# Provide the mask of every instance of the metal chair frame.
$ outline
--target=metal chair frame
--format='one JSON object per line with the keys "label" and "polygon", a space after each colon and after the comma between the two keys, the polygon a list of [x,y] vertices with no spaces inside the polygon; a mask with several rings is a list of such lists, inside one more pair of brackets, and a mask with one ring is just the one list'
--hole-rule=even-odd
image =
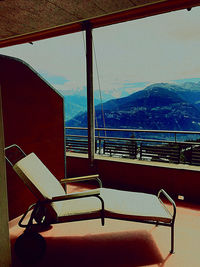
{"label": "metal chair frame", "polygon": [[[38,201],[30,206],[21,218],[19,222],[19,226],[25,228],[25,232],[29,232],[34,231],[34,225],[41,226],[46,226],[46,222],[45,220],[46,214],[45,205],[58,201],[61,201],[69,199],[73,199],[96,196],[101,202],[101,216],[100,216],[102,227],[105,223],[105,217],[109,218],[111,217],[106,216],[104,210],[105,205],[103,200],[98,189],[96,190],[92,190],[91,194],[89,191],[70,194],[68,194],[66,189],[66,195],[62,196],[54,197],[51,199],[46,199],[43,201]],[[128,219],[118,218],[116,219],[122,220],[132,221],[157,225],[166,226],[171,228],[171,246],[170,253],[174,253],[174,229],[176,213],[176,205],[172,198],[164,191],[166,190],[160,189],[157,196],[163,206],[169,211],[166,207],[162,201],[160,197],[162,195],[170,202],[173,208],[172,216],[172,220],[168,223],[162,222],[158,220],[153,221],[153,220]],[[60,184],[65,184],[65,190],[67,183],[70,183],[90,180],[94,180],[98,183],[100,188],[102,187],[102,183],[98,175],[91,175],[87,176],[79,177],[72,178],[62,179]],[[25,157],[26,154],[18,145],[14,144],[13,145],[6,147],[5,150],[6,151],[11,148],[16,147]],[[32,209],[32,212],[29,219],[27,224],[22,223],[27,215]],[[14,164],[9,160],[7,156],[5,156],[6,159],[13,168]],[[71,221],[86,220],[80,218]],[[62,223],[60,222],[54,222],[51,224],[58,223]],[[39,211],[41,214],[38,216]],[[88,219],[94,219],[93,217]],[[116,218],[110,218],[115,220]],[[33,223],[35,219],[36,223]]]}

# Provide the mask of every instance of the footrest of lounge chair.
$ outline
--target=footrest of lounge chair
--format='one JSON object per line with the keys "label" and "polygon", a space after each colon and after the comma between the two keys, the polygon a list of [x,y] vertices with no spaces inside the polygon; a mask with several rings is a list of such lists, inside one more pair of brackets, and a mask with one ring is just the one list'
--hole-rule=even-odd
{"label": "footrest of lounge chair", "polygon": [[101,194],[100,194],[104,201],[105,205],[105,217],[132,220],[156,221],[167,223],[170,223],[172,220],[172,215],[168,211],[163,204],[156,195],[143,193],[124,191],[112,189],[104,188],[100,189]]}

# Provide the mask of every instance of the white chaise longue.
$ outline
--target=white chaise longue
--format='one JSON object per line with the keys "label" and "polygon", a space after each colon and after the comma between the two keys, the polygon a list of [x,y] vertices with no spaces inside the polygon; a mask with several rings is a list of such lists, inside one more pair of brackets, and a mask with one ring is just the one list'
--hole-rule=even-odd
{"label": "white chaise longue", "polygon": [[[14,163],[6,156],[6,160],[10,163],[14,170],[36,197],[38,201],[29,207],[22,217],[19,222],[19,226],[25,228],[24,233],[16,240],[15,249],[19,257],[33,260],[27,251],[25,256],[21,249],[27,246],[27,240],[35,238],[35,243],[39,243],[35,247],[34,258],[40,258],[45,250],[45,243],[44,239],[35,229],[39,226],[45,226],[57,223],[100,218],[103,226],[106,218],[119,219],[166,226],[171,228],[171,246],[170,253],[174,253],[174,228],[176,213],[176,207],[175,203],[169,195],[162,189],[158,193],[158,195],[136,192],[123,191],[109,188],[103,188],[99,175],[91,175],[87,176],[63,179],[60,181],[54,176],[34,153],[26,154],[19,146],[14,144],[4,149],[6,154],[13,148],[19,150],[23,157]],[[98,184],[98,188],[76,193],[67,193],[65,189],[67,183],[88,181],[89,180],[96,180]],[[161,196],[165,198],[173,208],[171,213],[161,199]],[[27,224],[22,223],[29,211],[31,215]]]}

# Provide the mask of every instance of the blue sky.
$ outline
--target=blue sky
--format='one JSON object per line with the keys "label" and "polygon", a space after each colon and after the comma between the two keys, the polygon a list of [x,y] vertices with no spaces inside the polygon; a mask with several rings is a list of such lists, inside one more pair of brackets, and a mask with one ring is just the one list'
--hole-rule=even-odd
{"label": "blue sky", "polygon": [[[170,13],[100,28],[93,30],[93,35],[95,52],[94,57],[94,84],[95,94],[98,95],[99,86],[104,98],[119,97],[132,93],[143,88],[149,84],[160,82],[166,82],[193,79],[197,82],[200,75],[200,29],[199,24],[200,12],[200,8],[196,7],[189,12],[185,10]],[[73,94],[86,95],[85,56],[85,46],[84,44],[85,36],[83,32],[49,39],[36,42],[32,45],[28,44],[19,45],[1,49],[0,53],[20,58],[24,60],[28,63],[44,77],[58,90],[65,94]],[[98,70],[99,78],[96,75]]]}

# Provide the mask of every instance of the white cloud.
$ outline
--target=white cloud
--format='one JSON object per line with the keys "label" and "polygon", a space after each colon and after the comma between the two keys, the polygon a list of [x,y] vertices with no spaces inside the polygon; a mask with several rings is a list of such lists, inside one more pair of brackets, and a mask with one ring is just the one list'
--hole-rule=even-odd
{"label": "white cloud", "polygon": [[22,59],[31,65],[35,69],[40,72],[45,72],[51,75],[56,75],[65,77],[68,80],[76,80],[85,81],[85,54],[83,42],[82,37],[83,39],[82,33],[77,33],[50,39],[34,42],[33,45],[27,44],[19,45],[11,47],[1,49],[1,53],[17,57]]}
{"label": "white cloud", "polygon": [[[99,59],[99,72],[103,78],[108,75],[117,77],[121,79],[127,79],[133,82],[149,81],[154,82],[161,80],[166,81],[191,75],[191,68],[200,66],[199,54],[200,40],[199,28],[197,27],[200,15],[200,7],[189,12],[185,10],[157,16],[151,17],[144,19],[111,26],[104,29],[97,29],[94,34],[97,54]],[[190,42],[184,42],[183,38],[172,38],[172,31],[178,32],[183,36],[187,29],[188,36],[191,32],[195,39],[191,38]]]}
{"label": "white cloud", "polygon": [[68,81],[70,82],[67,82],[61,85],[57,85],[57,84],[53,86],[58,90],[61,90],[64,94],[69,95],[71,95],[75,93],[75,92],[81,95],[85,95],[86,94],[86,90],[85,86],[79,83],[77,83],[73,81]]}

